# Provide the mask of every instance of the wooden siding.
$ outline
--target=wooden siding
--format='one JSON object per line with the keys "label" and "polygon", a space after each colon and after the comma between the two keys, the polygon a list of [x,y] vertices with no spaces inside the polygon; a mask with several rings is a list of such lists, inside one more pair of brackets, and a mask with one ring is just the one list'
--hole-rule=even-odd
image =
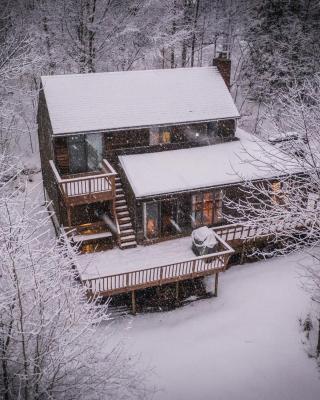
{"label": "wooden siding", "polygon": [[54,159],[58,170],[61,174],[68,174],[70,170],[69,167],[69,153],[68,149],[67,138],[63,137],[64,138],[58,138],[54,139],[54,151],[55,155]]}
{"label": "wooden siding", "polygon": [[42,87],[40,87],[37,119],[38,127],[38,136],[42,173],[43,183],[46,193],[49,198],[47,200],[51,201],[53,209],[60,224],[66,211],[59,206],[61,201],[59,194],[59,190],[52,170],[49,162],[54,156],[54,150],[52,142],[52,129],[49,115],[45,98]]}
{"label": "wooden siding", "polygon": [[149,145],[149,129],[137,129],[135,130],[128,130],[116,132],[109,132],[104,134],[105,148],[105,154],[106,158],[112,162],[115,158],[116,151],[126,148],[144,147]]}

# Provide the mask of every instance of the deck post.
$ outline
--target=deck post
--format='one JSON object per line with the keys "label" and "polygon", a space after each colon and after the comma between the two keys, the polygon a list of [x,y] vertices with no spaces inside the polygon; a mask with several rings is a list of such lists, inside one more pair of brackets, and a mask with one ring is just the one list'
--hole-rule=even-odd
{"label": "deck post", "polygon": [[71,215],[71,207],[69,206],[67,206],[67,212],[68,226],[70,227],[72,226]]}
{"label": "deck post", "polygon": [[131,298],[132,302],[132,314],[135,315],[136,315],[136,301],[135,292],[134,290],[131,292],[132,294]]}
{"label": "deck post", "polygon": [[219,274],[218,271],[215,275],[214,286],[214,297],[217,297],[218,295],[218,278]]}
{"label": "deck post", "polygon": [[243,264],[245,259],[245,256],[246,246],[244,241],[241,248],[240,261],[240,265],[242,265]]}
{"label": "deck post", "polygon": [[175,296],[177,303],[179,300],[179,281],[176,282],[176,287]]}

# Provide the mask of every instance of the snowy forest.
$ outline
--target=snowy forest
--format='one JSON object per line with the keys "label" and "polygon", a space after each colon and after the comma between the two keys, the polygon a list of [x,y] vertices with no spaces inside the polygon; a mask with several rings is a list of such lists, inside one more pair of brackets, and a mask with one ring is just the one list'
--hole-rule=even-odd
{"label": "snowy forest", "polygon": [[[320,390],[320,308],[320,195],[320,2],[316,0],[0,0],[0,362],[0,400],[21,399],[208,399],[216,393],[218,399],[316,399]],[[286,132],[296,132],[300,139],[282,151],[290,155],[293,167],[277,154],[266,154],[267,162],[248,153],[243,159],[261,170],[268,168],[276,170],[279,175],[299,166],[299,179],[286,176],[275,198],[274,188],[245,181],[242,188],[244,200],[225,199],[229,208],[238,210],[237,216],[225,215],[230,224],[241,223],[248,227],[263,229],[281,225],[275,232],[278,245],[255,251],[254,257],[267,260],[243,267],[238,278],[236,266],[225,277],[226,298],[216,299],[211,312],[207,300],[191,304],[172,313],[147,315],[114,320],[109,312],[110,300],[88,299],[84,288],[79,284],[74,267],[77,250],[55,232],[43,193],[37,129],[37,114],[41,75],[198,67],[209,66],[220,51],[232,60],[230,91],[241,116],[238,125],[255,135],[259,147],[264,148],[263,141]],[[250,312],[239,305],[257,305]],[[246,384],[255,369],[254,383]],[[196,376],[198,368],[203,372],[200,378]],[[216,312],[217,321],[209,322]],[[306,193],[310,195],[306,208]],[[251,367],[245,365],[247,356]],[[235,345],[240,336],[241,345]],[[144,357],[143,349],[150,353]],[[231,370],[231,383],[227,375]]]}

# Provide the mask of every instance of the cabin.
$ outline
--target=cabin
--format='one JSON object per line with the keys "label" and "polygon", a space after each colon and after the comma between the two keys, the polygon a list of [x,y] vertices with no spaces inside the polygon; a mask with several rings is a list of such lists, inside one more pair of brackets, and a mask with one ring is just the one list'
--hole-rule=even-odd
{"label": "cabin", "polygon": [[[189,236],[193,229],[201,226],[218,227],[223,225],[224,197],[237,198],[241,195],[238,188],[244,178],[259,180],[272,178],[263,171],[257,171],[252,164],[244,165],[238,156],[246,145],[253,152],[262,152],[248,134],[237,127],[237,122],[240,116],[230,93],[230,60],[220,54],[209,67],[167,69],[46,76],[41,77],[38,112],[38,132],[45,196],[53,212],[53,221],[57,232],[63,230],[72,243],[78,243],[83,253],[116,248],[126,251],[140,245],[153,244]],[[204,276],[209,270],[202,265],[214,265],[217,271],[226,267],[220,255],[210,263],[199,262],[199,276]],[[133,287],[138,278],[126,277],[120,288]],[[222,240],[219,253],[230,256],[232,249]],[[102,292],[108,295],[116,292],[120,287],[114,287],[114,291],[107,287]],[[184,276],[194,277],[197,271],[193,270]],[[152,281],[157,282],[161,279],[159,271]],[[146,278],[142,279],[140,287],[146,287]],[[182,280],[183,271],[174,273]],[[187,268],[195,268],[192,260]]]}

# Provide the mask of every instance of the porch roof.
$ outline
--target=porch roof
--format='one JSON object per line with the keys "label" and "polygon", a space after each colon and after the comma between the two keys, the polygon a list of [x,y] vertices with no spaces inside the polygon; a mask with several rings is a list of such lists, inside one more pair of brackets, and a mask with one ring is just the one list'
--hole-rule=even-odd
{"label": "porch roof", "polygon": [[216,67],[199,67],[156,70],[128,71],[101,73],[43,76],[41,79],[54,135],[127,129],[131,128],[148,127],[154,125],[169,125],[223,119],[238,118],[239,114],[227,87]]}
{"label": "porch roof", "polygon": [[238,128],[237,133],[238,140],[221,144],[185,149],[133,155],[127,155],[119,157],[122,166],[133,190],[137,198],[167,194],[238,183],[247,180],[268,179],[294,172],[300,172],[297,163],[274,146],[270,145],[243,131]]}

